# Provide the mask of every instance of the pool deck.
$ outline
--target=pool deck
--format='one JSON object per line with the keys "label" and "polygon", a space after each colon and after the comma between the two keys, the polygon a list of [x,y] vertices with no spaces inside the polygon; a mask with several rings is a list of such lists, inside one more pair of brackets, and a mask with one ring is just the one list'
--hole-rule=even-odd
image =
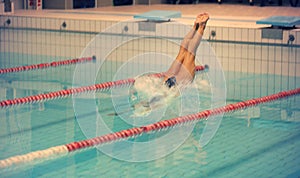
{"label": "pool deck", "polygon": [[209,13],[211,18],[207,26],[241,27],[242,28],[258,28],[265,25],[257,25],[255,21],[272,16],[300,16],[300,7],[278,6],[267,6],[261,7],[256,5],[252,6],[245,4],[221,4],[221,5],[214,3],[200,3],[202,4],[180,5],[169,5],[165,4],[153,5],[144,5],[122,6],[113,6],[94,8],[83,9],[61,10],[57,9],[51,10],[47,9],[41,10],[17,10],[11,15],[24,16],[57,18],[74,19],[90,19],[99,20],[120,21],[133,19],[134,15],[153,10],[173,10],[182,12],[182,17],[178,20],[183,23],[192,24],[195,16],[200,13],[205,12]]}

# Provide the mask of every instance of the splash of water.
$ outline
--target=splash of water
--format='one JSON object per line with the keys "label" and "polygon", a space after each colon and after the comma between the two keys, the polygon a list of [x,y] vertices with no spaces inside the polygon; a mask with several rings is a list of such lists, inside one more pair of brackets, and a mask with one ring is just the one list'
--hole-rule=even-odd
{"label": "splash of water", "polygon": [[165,85],[162,78],[153,77],[145,75],[146,76],[141,76],[136,78],[135,83],[130,89],[130,102],[133,108],[133,113],[132,117],[137,117],[146,116],[153,112],[158,108],[167,107],[173,103],[180,98],[181,94],[183,88],[193,87],[204,91],[208,91],[209,85],[207,81],[201,79],[197,79],[191,84],[187,86],[182,86],[178,85],[170,88]]}

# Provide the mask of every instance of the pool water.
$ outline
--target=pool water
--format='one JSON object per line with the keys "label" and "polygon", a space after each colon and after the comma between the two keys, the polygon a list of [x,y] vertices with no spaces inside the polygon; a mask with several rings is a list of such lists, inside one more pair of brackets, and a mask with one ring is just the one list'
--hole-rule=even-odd
{"label": "pool water", "polygon": [[[120,160],[107,155],[95,148],[76,152],[53,160],[47,160],[34,165],[27,165],[8,169],[0,170],[0,177],[281,177],[296,177],[300,175],[300,154],[299,150],[300,142],[299,95],[225,115],[214,137],[203,147],[199,144],[199,140],[208,120],[204,120],[195,124],[192,132],[176,150],[158,159],[144,162],[129,162]],[[0,160],[10,157],[76,141],[88,139],[77,119],[85,119],[89,124],[96,122],[93,113],[85,113],[79,116],[74,112],[73,102],[72,98],[61,98],[33,104],[28,104],[10,108],[0,109]],[[16,96],[21,97],[46,92],[59,90],[70,87],[72,79],[69,71],[73,71],[74,65],[52,69],[47,69],[46,74],[41,71],[33,71],[15,74],[7,74],[2,77],[1,100],[10,99]],[[110,90],[94,94],[87,94],[79,99],[83,101],[95,100],[98,111],[109,128],[113,131],[117,131],[133,127],[124,121],[114,108]],[[258,79],[263,80],[282,81],[282,76],[249,74],[233,72],[225,72],[228,88],[231,89],[233,83],[242,87],[245,83],[253,82]],[[200,99],[199,111],[211,108],[211,99],[207,90],[199,95]],[[249,87],[249,94],[244,97],[236,98],[228,98],[227,104],[261,95],[272,94],[273,91],[251,92]],[[130,140],[141,142],[160,137],[169,130],[144,135]],[[177,116],[176,110],[172,110],[173,106],[168,108],[162,119],[172,118]],[[274,89],[274,93],[287,88],[279,86]],[[153,145],[148,151],[155,149],[159,152],[159,146]],[[240,76],[240,80],[232,79],[232,75]],[[205,77],[198,76],[199,80],[205,80]],[[236,92],[243,90],[239,87]],[[299,82],[299,77],[294,79]],[[119,150],[124,148],[114,148]]]}

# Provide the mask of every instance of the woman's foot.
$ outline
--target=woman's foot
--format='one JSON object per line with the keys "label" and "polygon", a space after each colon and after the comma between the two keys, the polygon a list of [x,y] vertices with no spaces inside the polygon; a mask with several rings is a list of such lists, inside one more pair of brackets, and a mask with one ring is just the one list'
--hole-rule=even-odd
{"label": "woman's foot", "polygon": [[201,13],[203,14],[199,14],[197,17],[196,22],[197,23],[201,26],[204,25],[204,27],[209,19],[209,15],[206,13]]}
{"label": "woman's foot", "polygon": [[203,35],[206,25],[206,24],[209,19],[209,15],[206,13],[202,13],[204,14],[200,14],[197,16],[196,23],[199,24],[197,30],[198,33],[200,33],[200,35]]}
{"label": "woman's foot", "polygon": [[195,22],[194,20],[194,24],[193,28],[197,31],[200,26],[204,26],[204,28],[206,24],[209,19],[209,15],[206,13],[201,13],[203,14],[199,14],[196,18]]}

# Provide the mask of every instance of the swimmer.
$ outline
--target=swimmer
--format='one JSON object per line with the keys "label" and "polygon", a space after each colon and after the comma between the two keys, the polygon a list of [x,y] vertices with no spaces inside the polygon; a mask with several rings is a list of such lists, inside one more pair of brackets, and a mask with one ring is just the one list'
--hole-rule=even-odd
{"label": "swimmer", "polygon": [[192,29],[189,33],[187,33],[182,42],[180,48],[179,52],[176,58],[168,70],[164,73],[165,79],[164,81],[166,85],[170,88],[178,84],[184,86],[192,82],[194,78],[195,74],[195,57],[197,49],[200,44],[209,16],[207,13],[202,13],[197,16]]}
{"label": "swimmer", "polygon": [[[186,86],[191,83],[194,79],[195,73],[195,58],[197,49],[200,44],[206,25],[206,24],[209,19],[209,15],[206,13],[202,13],[197,16],[192,29],[185,36],[181,44],[179,52],[176,58],[173,62],[170,67],[167,71],[163,73],[164,77],[163,83],[169,90],[173,90],[177,86],[182,87]],[[161,92],[160,95],[151,97],[148,101],[141,101],[131,106],[137,111],[142,111],[143,113],[147,113],[151,112],[151,109],[156,108],[162,105],[162,100],[168,97],[169,93],[172,93],[167,91],[168,92]],[[137,91],[131,91],[131,99],[136,100]]]}

